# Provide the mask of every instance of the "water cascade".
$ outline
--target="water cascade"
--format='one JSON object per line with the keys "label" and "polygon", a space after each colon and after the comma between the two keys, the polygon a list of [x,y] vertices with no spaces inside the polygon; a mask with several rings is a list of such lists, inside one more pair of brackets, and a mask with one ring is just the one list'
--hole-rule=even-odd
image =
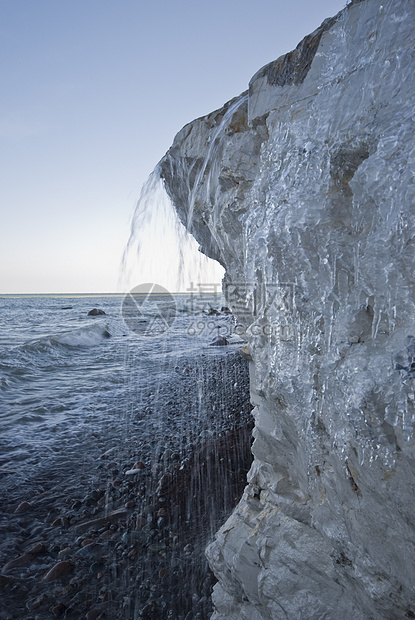
{"label": "water cascade", "polygon": [[[164,187],[158,165],[144,186],[133,217],[131,236],[123,260],[124,289],[127,282],[152,282],[156,273],[158,283],[180,293],[171,294],[157,285],[133,288],[123,304],[123,318],[140,339],[130,343],[126,360],[129,390],[125,408],[125,440],[114,455],[116,462],[134,460],[133,455],[141,454],[141,460],[126,473],[137,494],[136,510],[127,523],[131,560],[113,580],[116,584],[122,576],[124,592],[130,592],[129,576],[134,575],[134,592],[129,598],[128,612],[135,618],[207,618],[212,611],[210,598],[213,578],[205,557],[205,547],[238,500],[245,484],[247,471],[252,458],[250,453],[252,424],[247,361],[239,354],[243,340],[235,334],[235,320],[224,304],[220,280],[224,272],[216,262],[195,251],[198,245],[179,220]],[[190,210],[186,224],[191,229],[191,213],[199,184],[212,174],[221,158],[222,138],[238,110],[248,100],[246,95],[230,105],[218,124],[190,191]],[[174,324],[151,333],[147,322],[151,314],[158,313],[168,321],[167,304],[174,305]],[[219,336],[229,347],[209,347]]]}

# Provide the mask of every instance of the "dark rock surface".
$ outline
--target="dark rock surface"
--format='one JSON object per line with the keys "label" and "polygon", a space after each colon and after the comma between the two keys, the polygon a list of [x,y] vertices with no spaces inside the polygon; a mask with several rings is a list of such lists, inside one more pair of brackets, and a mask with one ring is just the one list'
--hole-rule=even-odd
{"label": "dark rock surface", "polygon": [[88,316],[99,316],[107,314],[101,309],[94,308],[88,312]]}

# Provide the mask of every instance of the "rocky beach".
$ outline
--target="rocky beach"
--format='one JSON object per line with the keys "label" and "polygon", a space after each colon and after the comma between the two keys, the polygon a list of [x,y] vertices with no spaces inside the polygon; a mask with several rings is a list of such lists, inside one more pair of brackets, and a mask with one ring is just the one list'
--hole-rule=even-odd
{"label": "rocky beach", "polygon": [[[56,437],[52,443],[37,448],[37,467],[21,466],[13,477],[5,456],[3,461],[0,558],[1,620],[46,620],[51,618],[96,619],[173,619],[208,618],[211,612],[211,590],[215,580],[204,555],[205,547],[236,504],[243,490],[251,460],[251,439],[252,423],[247,362],[240,354],[238,345],[225,347],[209,347],[145,360],[145,374],[134,375],[135,369],[143,365],[141,347],[129,348],[127,364],[133,374],[128,383],[126,400],[133,410],[118,416],[86,416],[75,435]],[[103,346],[114,345],[116,336],[109,336]]]}

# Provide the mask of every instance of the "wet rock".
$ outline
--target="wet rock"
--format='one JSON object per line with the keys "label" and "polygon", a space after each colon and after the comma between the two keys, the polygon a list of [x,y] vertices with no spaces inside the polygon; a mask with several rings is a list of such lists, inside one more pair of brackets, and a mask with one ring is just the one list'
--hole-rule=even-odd
{"label": "wet rock", "polygon": [[6,572],[9,570],[14,568],[31,564],[36,557],[41,554],[47,552],[47,547],[42,543],[35,543],[29,550],[17,558],[8,562],[3,568],[2,572]]}
{"label": "wet rock", "polygon": [[34,544],[33,545],[28,551],[28,553],[35,555],[43,554],[47,551],[47,547],[44,543],[40,542]]}
{"label": "wet rock", "polygon": [[69,547],[67,547],[58,552],[58,557],[62,559],[63,558],[71,556],[73,552],[71,548]]}
{"label": "wet rock", "polygon": [[134,468],[127,470],[125,473],[126,476],[129,476],[139,474],[141,472],[141,468]]}
{"label": "wet rock", "polygon": [[60,603],[56,605],[50,610],[55,618],[59,618],[63,615],[67,608],[63,603]]}
{"label": "wet rock", "polygon": [[242,356],[242,357],[248,361],[252,361],[253,359],[251,354],[250,349],[248,345],[244,345],[246,346],[242,346],[240,351]]}
{"label": "wet rock", "polygon": [[81,542],[81,547],[84,547],[89,545],[93,543],[95,541],[89,537]]}
{"label": "wet rock", "polygon": [[59,562],[52,567],[46,574],[43,579],[44,581],[49,582],[65,577],[72,573],[74,569],[74,565],[70,562],[65,560]]}
{"label": "wet rock", "polygon": [[217,336],[210,344],[210,346],[225,346],[229,344],[228,340],[223,336]]}
{"label": "wet rock", "polygon": [[26,501],[22,501],[17,507],[14,512],[17,513],[24,512],[28,510],[32,507],[32,504]]}
{"label": "wet rock", "polygon": [[31,563],[36,556],[29,553],[25,553],[15,559],[10,561],[3,567],[2,572],[6,572],[11,569],[31,564]]}
{"label": "wet rock", "polygon": [[145,465],[142,461],[138,461],[133,465],[132,469],[145,469]]}
{"label": "wet rock", "polygon": [[0,591],[6,590],[5,589],[9,586],[11,586],[15,584],[17,580],[14,577],[5,575],[0,575]]}
{"label": "wet rock", "polygon": [[100,558],[96,561],[92,563],[89,569],[89,573],[92,574],[96,575],[98,579],[98,574],[103,574],[99,571],[101,571],[105,561],[105,557],[101,557],[103,558]]}
{"label": "wet rock", "polygon": [[[408,250],[414,239],[413,197],[408,191],[414,178],[408,164],[414,152],[413,115],[413,61],[415,5],[405,0],[354,0],[336,18],[327,20],[287,55],[261,69],[249,83],[249,103],[242,97],[226,108],[232,112],[233,134],[224,127],[223,140],[216,132],[218,111],[185,127],[160,165],[165,187],[184,223],[192,213],[192,231],[201,247],[225,266],[227,283],[245,281],[258,302],[251,314],[239,302],[247,299],[246,290],[229,289],[229,296],[246,331],[255,363],[251,384],[256,423],[253,466],[244,498],[206,553],[220,583],[215,588],[215,620],[258,617],[317,618],[329,617],[386,618],[410,616],[415,595],[413,575],[415,534],[413,514],[414,447],[413,386],[400,373],[411,370],[404,359],[393,369],[392,357],[402,351],[407,337],[414,332],[414,253]],[[209,138],[218,138],[218,159],[196,184],[194,164],[210,156]],[[342,545],[352,566],[335,561]],[[260,489],[261,511],[247,503]],[[385,204],[385,216],[374,216],[373,205]],[[391,62],[390,49],[395,49],[399,62]],[[353,268],[356,254],[365,259]],[[327,312],[326,300],[333,304]]]}
{"label": "wet rock", "polygon": [[210,307],[208,311],[205,313],[209,316],[216,316],[220,315],[220,312],[214,308],[212,307]]}
{"label": "wet rock", "polygon": [[43,593],[39,595],[38,596],[31,599],[26,603],[26,607],[29,611],[33,611],[40,608],[42,606],[52,601],[52,599],[51,595],[46,593]]}
{"label": "wet rock", "polygon": [[88,316],[95,316],[106,315],[106,313],[101,309],[94,308],[88,312]]}
{"label": "wet rock", "polygon": [[115,447],[111,447],[113,448],[110,448],[103,453],[100,458],[106,460],[104,459],[108,459],[111,454],[113,453],[118,449]]}

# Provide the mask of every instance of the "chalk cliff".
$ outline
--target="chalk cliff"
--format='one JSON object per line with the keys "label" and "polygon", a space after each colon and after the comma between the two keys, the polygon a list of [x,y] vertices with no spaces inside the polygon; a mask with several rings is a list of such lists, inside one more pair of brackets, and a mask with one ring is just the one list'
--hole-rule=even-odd
{"label": "chalk cliff", "polygon": [[226,269],[224,290],[246,338],[251,360],[251,397],[255,407],[254,460],[241,501],[206,552],[219,581],[214,590],[215,620],[388,619],[415,618],[415,200],[415,36],[415,3],[411,0],[355,0],[300,43],[296,50],[259,70],[249,83],[249,90],[220,109],[183,127],[160,165],[160,175],[181,219],[199,241],[203,252],[219,260]]}

